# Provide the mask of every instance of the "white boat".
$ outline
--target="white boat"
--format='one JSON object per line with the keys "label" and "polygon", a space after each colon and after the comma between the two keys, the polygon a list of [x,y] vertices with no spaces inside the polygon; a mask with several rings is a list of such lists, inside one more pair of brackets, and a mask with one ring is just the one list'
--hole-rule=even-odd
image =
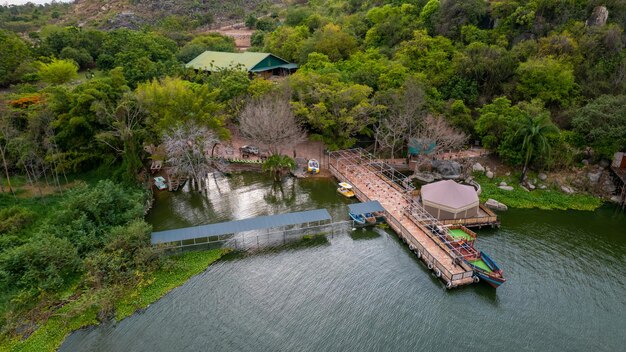
{"label": "white boat", "polygon": [[319,163],[316,159],[312,159],[308,161],[308,164],[307,171],[311,173],[316,174],[320,172],[320,168]]}
{"label": "white boat", "polygon": [[342,182],[338,184],[339,186],[339,188],[337,188],[337,192],[346,197],[350,198],[355,196],[355,194],[352,189],[352,185],[349,184],[345,182]]}
{"label": "white boat", "polygon": [[154,184],[159,190],[163,190],[167,188],[167,186],[165,178],[161,176],[159,176],[154,178]]}

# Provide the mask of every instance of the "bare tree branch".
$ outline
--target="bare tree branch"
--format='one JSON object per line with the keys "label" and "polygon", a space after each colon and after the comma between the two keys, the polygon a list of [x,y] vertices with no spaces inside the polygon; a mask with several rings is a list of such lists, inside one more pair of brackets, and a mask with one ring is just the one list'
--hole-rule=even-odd
{"label": "bare tree branch", "polygon": [[165,133],[163,140],[163,144],[168,157],[167,162],[171,166],[174,173],[182,176],[191,177],[199,186],[201,191],[203,182],[198,182],[203,179],[207,174],[213,170],[212,163],[208,156],[213,145],[219,141],[213,132],[205,127],[199,127],[191,122],[181,126],[176,127]]}
{"label": "bare tree branch", "polygon": [[289,149],[305,139],[305,133],[293,114],[289,101],[287,97],[278,95],[269,94],[257,99],[250,99],[241,112],[239,119],[241,132],[246,136],[252,139],[269,150],[272,155],[280,154],[283,149]]}
{"label": "bare tree branch", "polygon": [[382,119],[375,131],[375,137],[376,143],[381,150],[390,154],[391,158],[395,158],[396,153],[401,153],[409,138],[421,123],[427,113],[426,100],[425,93],[421,86],[414,82],[408,82],[404,90],[403,94],[393,94],[390,99],[386,104],[389,108],[388,115]]}
{"label": "bare tree branch", "polygon": [[457,130],[448,123],[444,118],[432,115],[428,115],[412,135],[408,146],[423,150],[428,150],[428,155],[435,155],[447,150],[459,149],[467,143],[468,138],[466,134]]}

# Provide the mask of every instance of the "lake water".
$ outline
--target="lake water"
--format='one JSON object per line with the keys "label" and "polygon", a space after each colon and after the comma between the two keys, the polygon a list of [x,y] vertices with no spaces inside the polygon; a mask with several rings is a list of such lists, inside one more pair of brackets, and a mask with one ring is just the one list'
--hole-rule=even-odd
{"label": "lake water", "polygon": [[[380,229],[352,231],[313,245],[292,245],[235,257],[219,262],[174,290],[144,311],[117,323],[111,323],[73,333],[63,344],[61,351],[396,351],[422,350],[471,351],[477,350],[538,351],[623,351],[626,343],[626,217],[617,208],[606,206],[594,212],[574,212],[513,209],[501,214],[502,226],[499,230],[478,230],[477,246],[494,258],[503,269],[508,281],[497,290],[482,283],[448,291],[390,231]],[[159,192],[157,203],[148,218],[157,230],[292,211],[327,208],[335,218],[346,217],[346,200],[336,195],[334,182],[327,180],[287,180],[282,188],[273,187],[270,180],[250,174],[213,179],[210,198],[195,194]]]}

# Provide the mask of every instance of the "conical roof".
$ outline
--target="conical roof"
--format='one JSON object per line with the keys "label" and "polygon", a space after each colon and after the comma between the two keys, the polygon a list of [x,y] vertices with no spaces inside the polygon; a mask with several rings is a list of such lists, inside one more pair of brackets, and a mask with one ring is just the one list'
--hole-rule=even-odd
{"label": "conical roof", "polygon": [[425,185],[421,189],[422,202],[426,205],[441,208],[452,211],[458,211],[467,209],[476,206],[478,206],[479,202],[478,196],[474,187],[460,184],[452,180],[445,180]]}

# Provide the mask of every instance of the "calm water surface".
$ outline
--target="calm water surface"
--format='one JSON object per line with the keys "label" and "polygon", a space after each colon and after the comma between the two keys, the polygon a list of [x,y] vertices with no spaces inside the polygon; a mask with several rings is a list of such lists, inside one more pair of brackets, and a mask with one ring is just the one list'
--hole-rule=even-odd
{"label": "calm water surface", "polygon": [[[111,323],[73,333],[63,344],[61,351],[386,351],[432,350],[467,351],[484,350],[513,351],[623,351],[626,344],[626,216],[612,207],[604,207],[593,213],[531,210],[510,210],[502,215],[502,229],[479,231],[478,247],[491,255],[503,268],[508,281],[497,291],[483,284],[448,291],[391,232],[379,229],[357,231],[332,237],[326,242],[305,246],[292,245],[220,261],[142,312],[117,323]],[[208,199],[197,194],[159,193],[156,205],[148,218],[157,230],[292,211],[326,208],[337,218],[346,216],[345,200],[336,195],[334,183],[326,180],[286,180],[282,188],[272,187],[271,181],[255,175],[244,174],[213,179],[211,195]]]}

